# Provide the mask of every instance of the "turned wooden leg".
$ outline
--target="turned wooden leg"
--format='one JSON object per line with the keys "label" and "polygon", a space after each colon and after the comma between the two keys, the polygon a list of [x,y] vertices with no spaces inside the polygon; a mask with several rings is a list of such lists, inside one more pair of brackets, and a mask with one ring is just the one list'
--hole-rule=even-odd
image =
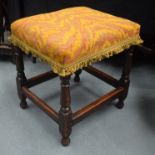
{"label": "turned wooden leg", "polygon": [[122,96],[118,98],[120,99],[119,100],[117,104],[116,105],[117,108],[122,109],[124,106],[124,100],[126,99],[128,92],[130,80],[129,78],[132,64],[133,51],[133,47],[130,48],[130,49],[126,51],[126,55],[125,62],[123,69],[122,75],[120,79],[120,83],[119,85],[124,87],[125,89],[125,90]]}
{"label": "turned wooden leg", "polygon": [[74,81],[78,83],[79,81],[80,83],[80,74],[82,73],[82,69],[79,69],[79,70],[75,72],[75,74]]}
{"label": "turned wooden leg", "polygon": [[61,135],[62,133],[62,138],[61,143],[65,146],[69,145],[70,141],[70,138],[69,137],[71,133],[72,125],[72,111],[70,106],[71,102],[70,91],[70,84],[69,82],[70,78],[69,76],[67,77],[60,77],[61,81],[61,94],[60,101],[61,107],[59,113],[59,128]]}
{"label": "turned wooden leg", "polygon": [[17,85],[17,89],[18,95],[20,99],[20,107],[23,109],[27,108],[27,106],[26,97],[23,95],[22,90],[22,86],[23,86],[25,85],[27,80],[25,76],[24,69],[23,57],[23,53],[18,49],[16,49],[16,61],[17,75],[16,79]]}

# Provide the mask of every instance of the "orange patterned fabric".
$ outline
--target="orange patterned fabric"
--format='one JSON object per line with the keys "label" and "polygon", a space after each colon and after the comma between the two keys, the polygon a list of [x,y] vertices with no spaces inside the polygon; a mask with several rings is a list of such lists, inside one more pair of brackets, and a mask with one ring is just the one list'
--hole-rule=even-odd
{"label": "orange patterned fabric", "polygon": [[11,40],[13,44],[22,48],[24,52],[29,52],[52,65],[52,70],[62,76],[65,76],[71,74],[80,68],[84,67],[95,61],[101,60],[102,58],[111,56],[114,54],[116,54],[133,45],[143,43],[139,36],[140,29],[140,25],[126,19],[121,18],[86,7],[75,7],[71,8],[65,9],[50,13],[41,14],[21,19],[14,22],[11,26]]}

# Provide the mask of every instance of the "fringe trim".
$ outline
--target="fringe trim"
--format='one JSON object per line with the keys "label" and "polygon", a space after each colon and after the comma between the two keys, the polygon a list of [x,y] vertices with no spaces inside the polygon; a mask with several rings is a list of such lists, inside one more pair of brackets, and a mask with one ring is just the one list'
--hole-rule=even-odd
{"label": "fringe trim", "polygon": [[44,61],[51,65],[52,70],[59,75],[64,77],[72,74],[78,70],[84,67],[86,67],[95,62],[103,60],[104,58],[108,58],[125,50],[126,49],[130,48],[133,45],[137,45],[143,43],[143,41],[138,34],[137,36],[128,39],[124,41],[119,44],[114,45],[104,49],[102,51],[95,53],[93,53],[87,56],[80,59],[73,63],[65,65],[57,63],[49,58],[28,45],[22,41],[17,38],[16,36],[12,35],[11,36],[9,39],[13,45],[18,47],[27,54],[31,53],[33,56],[38,58],[42,61]]}

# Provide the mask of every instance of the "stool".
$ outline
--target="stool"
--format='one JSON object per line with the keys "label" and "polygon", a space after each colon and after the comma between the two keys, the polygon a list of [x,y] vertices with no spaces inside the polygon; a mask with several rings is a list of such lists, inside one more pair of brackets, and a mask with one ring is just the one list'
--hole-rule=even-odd
{"label": "stool", "polygon": [[[14,22],[11,26],[12,33],[10,39],[16,52],[17,80],[17,84],[18,94],[21,101],[20,105],[23,109],[27,108],[26,98],[29,98],[54,120],[59,125],[59,129],[62,136],[62,144],[65,146],[69,144],[70,140],[69,136],[71,135],[72,126],[84,118],[90,113],[106,103],[117,99],[120,101],[115,105],[119,108],[123,108],[125,99],[127,95],[129,86],[129,75],[131,66],[133,46],[143,43],[139,35],[140,31],[140,25],[134,22],[86,7],[73,7],[49,13],[41,14],[21,19]],[[88,105],[73,113],[71,107],[70,84],[70,76],[75,73],[75,82],[79,82],[82,69],[96,77],[106,82],[114,87],[114,89],[105,95],[104,95]],[[57,112],[32,92],[29,88],[58,76],[59,76],[61,81],[60,104],[60,110]],[[125,63],[121,78],[117,79],[91,66],[91,64],[124,51],[126,55]],[[26,78],[24,71],[23,56],[23,52],[28,54],[30,53],[34,56],[51,65],[52,71],[50,71],[29,79]]]}

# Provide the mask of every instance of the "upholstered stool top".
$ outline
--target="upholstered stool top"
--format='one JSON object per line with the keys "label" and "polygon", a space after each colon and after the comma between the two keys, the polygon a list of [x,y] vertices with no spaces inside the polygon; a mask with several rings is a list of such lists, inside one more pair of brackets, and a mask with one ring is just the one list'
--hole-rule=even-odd
{"label": "upholstered stool top", "polygon": [[42,14],[37,15],[21,19],[14,22],[11,26],[11,30],[12,34],[10,39],[12,43],[20,48],[27,53],[31,53],[35,56],[49,63],[52,67],[53,71],[61,76],[65,76],[73,73],[77,70],[88,65],[93,62],[101,60],[106,57],[108,57],[118,53],[131,46],[142,43],[142,41],[139,35],[140,31],[140,25],[134,22],[105,13],[85,7],[75,7],[71,8],[65,9],[54,12]]}

